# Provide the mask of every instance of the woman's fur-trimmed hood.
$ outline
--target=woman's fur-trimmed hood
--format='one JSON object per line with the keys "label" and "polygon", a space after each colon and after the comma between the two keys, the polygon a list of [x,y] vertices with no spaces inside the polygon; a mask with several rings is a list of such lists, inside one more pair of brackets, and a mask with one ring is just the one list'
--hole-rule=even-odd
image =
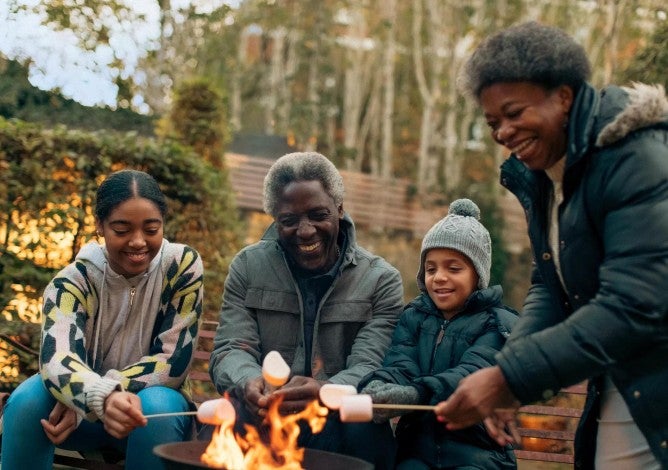
{"label": "woman's fur-trimmed hood", "polygon": [[624,109],[600,131],[596,141],[596,146],[601,147],[609,145],[620,140],[633,131],[668,120],[668,100],[663,85],[650,85],[639,83],[633,83],[631,87],[624,87],[620,88],[628,95],[628,101]]}

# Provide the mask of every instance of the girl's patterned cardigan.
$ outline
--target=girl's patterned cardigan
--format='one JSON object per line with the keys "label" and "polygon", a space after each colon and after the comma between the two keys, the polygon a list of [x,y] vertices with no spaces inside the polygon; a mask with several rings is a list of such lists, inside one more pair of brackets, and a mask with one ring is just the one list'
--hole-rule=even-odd
{"label": "girl's patterned cardigan", "polygon": [[121,368],[108,370],[102,375],[92,368],[90,331],[99,309],[98,290],[102,281],[93,274],[95,267],[88,262],[77,259],[58,273],[47,287],[44,294],[40,371],[46,387],[57,400],[74,409],[78,416],[92,421],[103,418],[103,406],[105,398],[114,390],[125,390],[135,393],[148,386],[161,385],[177,389],[182,387],[194,354],[202,308],[203,286],[203,267],[198,253],[188,246],[170,243],[164,240],[161,263],[162,283],[159,308],[154,323],[148,326],[151,334],[149,351],[142,352],[139,360]]}

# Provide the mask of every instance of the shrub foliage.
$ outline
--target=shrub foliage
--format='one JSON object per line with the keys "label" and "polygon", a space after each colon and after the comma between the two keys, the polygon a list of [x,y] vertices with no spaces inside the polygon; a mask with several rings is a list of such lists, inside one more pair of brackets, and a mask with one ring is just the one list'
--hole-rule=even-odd
{"label": "shrub foliage", "polygon": [[[109,173],[126,167],[146,171],[155,177],[168,199],[169,210],[165,227],[165,238],[194,246],[202,256],[205,268],[205,313],[217,310],[229,260],[239,247],[240,225],[226,171],[207,162],[189,146],[171,140],[159,141],[140,137],[136,133],[88,132],[59,127],[47,129],[35,124],[0,118],[0,316],[0,333],[35,349],[39,347],[39,306],[37,301],[47,283],[58,270],[73,260],[80,247],[95,236],[93,208],[96,187]],[[37,368],[33,355],[19,355],[19,376],[3,378],[4,370],[0,369],[0,381],[17,383]]]}

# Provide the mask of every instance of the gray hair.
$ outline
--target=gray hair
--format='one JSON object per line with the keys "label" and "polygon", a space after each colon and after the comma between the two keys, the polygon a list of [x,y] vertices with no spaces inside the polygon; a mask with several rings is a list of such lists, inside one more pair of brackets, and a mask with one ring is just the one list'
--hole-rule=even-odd
{"label": "gray hair", "polygon": [[281,157],[272,165],[264,179],[263,203],[265,212],[273,217],[277,215],[278,206],[283,190],[288,184],[298,181],[310,181],[315,180],[320,181],[327,194],[331,197],[337,207],[343,203],[344,189],[342,176],[334,165],[327,157],[315,152],[297,152],[287,154]]}
{"label": "gray hair", "polygon": [[589,60],[583,47],[561,29],[544,25],[532,21],[510,27],[486,38],[477,48],[465,64],[459,79],[459,86],[466,93],[478,99],[483,89],[496,83],[519,82],[530,82],[540,85],[548,90],[554,89],[561,85],[568,85],[576,92],[589,78],[591,71]]}

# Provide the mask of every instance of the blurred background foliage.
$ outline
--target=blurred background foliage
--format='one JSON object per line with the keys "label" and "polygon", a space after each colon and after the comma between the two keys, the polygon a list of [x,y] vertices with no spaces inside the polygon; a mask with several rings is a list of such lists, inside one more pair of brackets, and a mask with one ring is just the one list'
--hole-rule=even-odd
{"label": "blurred background foliage", "polygon": [[[0,334],[33,350],[39,350],[40,294],[56,271],[73,260],[80,247],[95,236],[93,210],[96,187],[109,173],[127,167],[146,171],[155,177],[168,199],[169,210],[164,233],[169,240],[189,244],[201,253],[205,267],[205,312],[216,312],[230,258],[240,247],[241,228],[226,170],[221,164],[222,130],[204,130],[205,122],[218,128],[223,120],[219,109],[208,109],[207,119],[193,123],[200,133],[190,133],[187,142],[178,132],[161,139],[146,138],[132,132],[121,133],[105,130],[90,132],[59,126],[48,128],[38,124],[0,118],[0,316]],[[36,370],[36,357],[14,344],[5,345],[0,360],[15,354],[7,364],[19,364],[18,368],[0,369],[0,381],[15,383]],[[180,105],[179,126],[186,127],[188,118],[197,119],[198,112],[187,113],[184,108],[191,103],[185,99]],[[215,95],[203,81],[197,85],[199,93]]]}

